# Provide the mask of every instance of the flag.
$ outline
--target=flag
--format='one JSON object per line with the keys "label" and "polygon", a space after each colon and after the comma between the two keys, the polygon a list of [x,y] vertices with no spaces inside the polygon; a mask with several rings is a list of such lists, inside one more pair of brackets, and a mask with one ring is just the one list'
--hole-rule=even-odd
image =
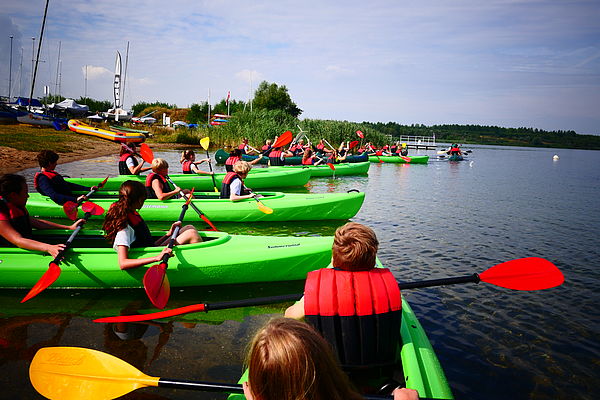
{"label": "flag", "polygon": [[362,131],[358,130],[357,129],[356,133],[361,139],[364,138],[364,135]]}
{"label": "flag", "polygon": [[230,93],[230,92],[229,90],[227,96],[226,101],[226,105],[229,105]]}

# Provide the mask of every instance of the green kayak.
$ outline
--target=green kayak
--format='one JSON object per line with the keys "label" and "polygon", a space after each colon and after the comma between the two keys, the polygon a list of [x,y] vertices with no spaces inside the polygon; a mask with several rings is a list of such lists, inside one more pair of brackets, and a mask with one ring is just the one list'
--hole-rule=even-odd
{"label": "green kayak", "polygon": [[[218,164],[224,164],[229,156],[229,152],[228,152],[223,149],[220,149],[215,152],[215,159]],[[365,153],[361,155],[351,155],[347,156],[345,161],[349,163],[353,163],[362,162],[368,161],[368,157]],[[302,157],[298,156],[294,157],[286,157],[286,165],[301,165]],[[247,161],[251,161],[255,160],[259,156],[253,155],[249,155],[245,154],[242,156],[242,160]],[[268,164],[268,157],[263,157],[259,162],[259,164]]]}
{"label": "green kayak", "polygon": [[[305,279],[308,271],[328,266],[331,258],[332,237],[288,237],[232,235],[222,232],[200,232],[204,242],[173,247],[173,257],[169,260],[167,273],[171,287],[205,286],[257,282],[291,281]],[[52,288],[134,288],[143,287],[142,278],[150,265],[129,270],[119,270],[117,252],[109,246],[99,231],[82,229],[60,265],[62,272]],[[40,278],[52,260],[46,253],[11,247],[0,247],[0,288],[31,288]],[[50,243],[64,243],[71,232],[63,230],[34,231],[36,239]],[[164,247],[132,248],[129,253],[132,258],[157,256]],[[151,232],[158,237],[165,232]]]}
{"label": "green kayak", "polygon": [[[417,390],[421,398],[447,399],[454,399],[442,368],[425,332],[407,301],[403,296],[402,303],[402,311],[401,334],[402,341],[399,345],[397,351],[397,369],[404,377],[406,387]],[[232,400],[240,400],[246,398],[241,394],[232,394],[227,399]],[[247,370],[237,383],[244,383],[248,378]]]}
{"label": "green kayak", "polygon": [[[311,172],[305,169],[283,169],[254,168],[244,181],[246,186],[254,190],[269,188],[278,188],[285,187],[304,186],[310,178]],[[190,189],[195,188],[196,191],[209,191],[214,190],[213,181],[210,175],[180,174],[174,174],[169,176],[181,189]],[[121,175],[109,178],[102,190],[118,190],[121,184],[126,180],[135,180],[145,183],[146,175]],[[103,180],[103,176],[93,178],[66,178],[67,181],[86,186],[91,186],[96,185]],[[217,189],[221,190],[221,183],[226,174],[224,173],[215,173],[215,178],[217,185]]]}
{"label": "green kayak", "polygon": [[311,177],[323,177],[338,176],[361,175],[367,175],[370,166],[370,162],[366,161],[365,162],[355,163],[348,163],[332,164],[334,168],[333,170],[328,164],[312,165],[296,165],[269,167],[269,169],[307,169],[311,172]]}
{"label": "green kayak", "polygon": [[368,157],[370,162],[380,162],[380,159],[384,163],[399,163],[422,164],[427,164],[430,156],[407,156],[407,158],[410,158],[410,162],[407,161],[400,156],[378,156],[372,155]]}
{"label": "green kayak", "polygon": [[[195,192],[193,204],[203,212],[210,221],[238,222],[271,221],[337,220],[343,220],[352,218],[358,213],[364,201],[365,193],[356,192],[344,193],[292,194],[277,192],[259,192],[263,197],[259,199],[263,204],[273,210],[273,214],[266,214],[260,211],[255,200],[249,199],[233,202],[228,199],[219,199],[219,193],[211,192]],[[178,218],[183,203],[181,199],[171,199],[163,201],[155,199],[147,199],[139,212],[146,221],[174,221]],[[62,207],[53,202],[49,197],[36,193],[31,193],[27,203],[27,208],[32,216],[44,218],[64,218],[65,214]],[[111,204],[117,200],[117,192],[100,192],[92,198],[93,202],[108,210]],[[202,221],[197,213],[191,209],[186,213],[185,222],[190,223]],[[81,217],[84,213],[79,209]]]}

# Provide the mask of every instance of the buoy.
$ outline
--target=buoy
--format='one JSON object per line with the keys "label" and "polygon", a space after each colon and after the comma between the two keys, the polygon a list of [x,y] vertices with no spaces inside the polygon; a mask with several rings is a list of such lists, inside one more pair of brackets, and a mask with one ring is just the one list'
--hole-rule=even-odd
{"label": "buoy", "polygon": [[555,154],[553,157],[554,162],[555,161],[559,160],[559,156]]}

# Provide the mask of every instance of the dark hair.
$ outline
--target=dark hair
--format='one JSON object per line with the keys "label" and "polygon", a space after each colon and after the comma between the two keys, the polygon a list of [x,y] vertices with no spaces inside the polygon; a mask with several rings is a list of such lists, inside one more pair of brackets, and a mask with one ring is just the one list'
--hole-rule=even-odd
{"label": "dark hair", "polygon": [[102,229],[105,231],[105,237],[110,243],[114,242],[115,237],[118,232],[126,227],[128,223],[128,214],[130,211],[134,211],[134,207],[141,199],[145,200],[147,195],[145,186],[140,181],[127,180],[121,184],[119,191],[119,196],[117,202],[113,203],[107,212]]}
{"label": "dark hair", "polygon": [[48,167],[50,163],[54,163],[55,162],[59,159],[59,155],[53,151],[51,150],[43,150],[37,155],[37,159],[39,164],[42,168]]}
{"label": "dark hair", "polygon": [[240,149],[234,149],[231,153],[230,151],[230,156],[235,157],[241,157],[242,155],[242,150]]}
{"label": "dark hair", "polygon": [[13,174],[6,174],[0,177],[0,196],[5,197],[12,193],[19,193],[24,185],[26,185],[26,180],[24,176]]}

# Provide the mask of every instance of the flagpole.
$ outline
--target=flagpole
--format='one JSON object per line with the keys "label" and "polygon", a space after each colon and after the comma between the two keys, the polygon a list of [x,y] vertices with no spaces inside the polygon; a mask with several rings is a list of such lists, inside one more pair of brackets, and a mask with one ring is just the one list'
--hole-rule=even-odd
{"label": "flagpole", "polygon": [[227,115],[230,115],[230,101],[229,103],[230,95],[230,91],[228,91],[227,100]]}
{"label": "flagpole", "polygon": [[208,118],[207,122],[210,126],[211,107],[210,102],[210,87],[208,90],[208,98],[207,102],[208,108]]}

